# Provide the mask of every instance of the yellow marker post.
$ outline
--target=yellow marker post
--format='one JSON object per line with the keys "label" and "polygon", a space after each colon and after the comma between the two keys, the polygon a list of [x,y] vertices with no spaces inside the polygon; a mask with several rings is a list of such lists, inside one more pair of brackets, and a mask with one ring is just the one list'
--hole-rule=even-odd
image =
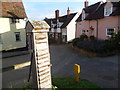
{"label": "yellow marker post", "polygon": [[80,70],[80,65],[76,64],[74,64],[75,77],[75,79],[78,83],[79,82],[79,78]]}

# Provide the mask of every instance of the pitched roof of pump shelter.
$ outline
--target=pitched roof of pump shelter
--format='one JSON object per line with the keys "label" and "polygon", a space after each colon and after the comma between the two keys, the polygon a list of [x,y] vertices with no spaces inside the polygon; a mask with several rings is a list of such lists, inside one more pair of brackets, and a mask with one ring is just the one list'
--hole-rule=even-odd
{"label": "pitched roof of pump shelter", "polygon": [[38,29],[49,29],[50,27],[45,21],[41,21],[40,21],[31,20],[27,22],[30,22],[33,27],[33,28]]}

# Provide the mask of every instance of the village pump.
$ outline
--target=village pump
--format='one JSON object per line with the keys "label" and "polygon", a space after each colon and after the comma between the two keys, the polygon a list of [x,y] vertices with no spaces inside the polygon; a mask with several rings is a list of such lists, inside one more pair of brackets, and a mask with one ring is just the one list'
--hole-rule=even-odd
{"label": "village pump", "polygon": [[31,20],[27,22],[26,27],[27,37],[29,49],[31,56],[31,66],[32,76],[34,87],[32,88],[42,89],[46,89],[44,88],[50,89],[52,87],[51,80],[51,71],[50,56],[49,50],[48,39],[48,34],[47,34],[49,30],[49,28],[50,28],[46,22],[42,21],[37,21]]}

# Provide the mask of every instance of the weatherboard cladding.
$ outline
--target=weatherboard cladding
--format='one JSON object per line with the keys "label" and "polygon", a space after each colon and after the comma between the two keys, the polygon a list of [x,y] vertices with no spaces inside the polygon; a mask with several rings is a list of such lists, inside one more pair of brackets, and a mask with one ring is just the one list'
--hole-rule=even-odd
{"label": "weatherboard cladding", "polygon": [[[59,28],[65,28],[67,26],[77,13],[70,13],[72,14],[61,16],[62,17],[58,17],[59,22],[63,22],[63,25]],[[54,25],[55,24],[57,23],[57,18],[53,18],[49,19],[45,18],[47,19],[43,19],[51,26],[51,19]],[[57,24],[56,26],[53,28],[57,28]]]}
{"label": "weatherboard cladding", "polygon": [[[87,14],[88,12],[88,16],[84,19],[87,20],[93,20],[100,19],[104,18],[104,6],[105,6],[107,2],[101,4],[101,2],[97,2],[99,3],[96,3],[83,9]],[[112,2],[113,6],[113,8],[117,8],[112,12],[113,13],[109,15],[111,16],[115,16],[120,15],[120,2]],[[76,22],[82,21],[82,12],[78,18],[77,18]]]}
{"label": "weatherboard cladding", "polygon": [[1,7],[0,5],[2,11],[0,12],[0,16],[4,17],[15,18],[27,18],[27,15],[26,15],[24,7],[22,1],[20,2],[0,2]]}

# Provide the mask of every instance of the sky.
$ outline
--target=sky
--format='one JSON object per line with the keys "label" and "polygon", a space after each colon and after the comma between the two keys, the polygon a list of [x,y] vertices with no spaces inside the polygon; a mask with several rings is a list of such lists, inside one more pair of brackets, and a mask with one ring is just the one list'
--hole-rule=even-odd
{"label": "sky", "polygon": [[[66,15],[67,13],[68,6],[69,8],[71,13],[75,13],[76,12],[81,13],[81,12],[84,7],[84,1],[86,0],[22,0],[24,5],[25,10],[29,20],[43,20],[45,17],[50,18],[54,18],[55,16],[55,10],[56,10],[58,9],[60,13],[60,16]],[[93,4],[100,1],[106,1],[104,0],[87,0],[89,3],[89,5]]]}

